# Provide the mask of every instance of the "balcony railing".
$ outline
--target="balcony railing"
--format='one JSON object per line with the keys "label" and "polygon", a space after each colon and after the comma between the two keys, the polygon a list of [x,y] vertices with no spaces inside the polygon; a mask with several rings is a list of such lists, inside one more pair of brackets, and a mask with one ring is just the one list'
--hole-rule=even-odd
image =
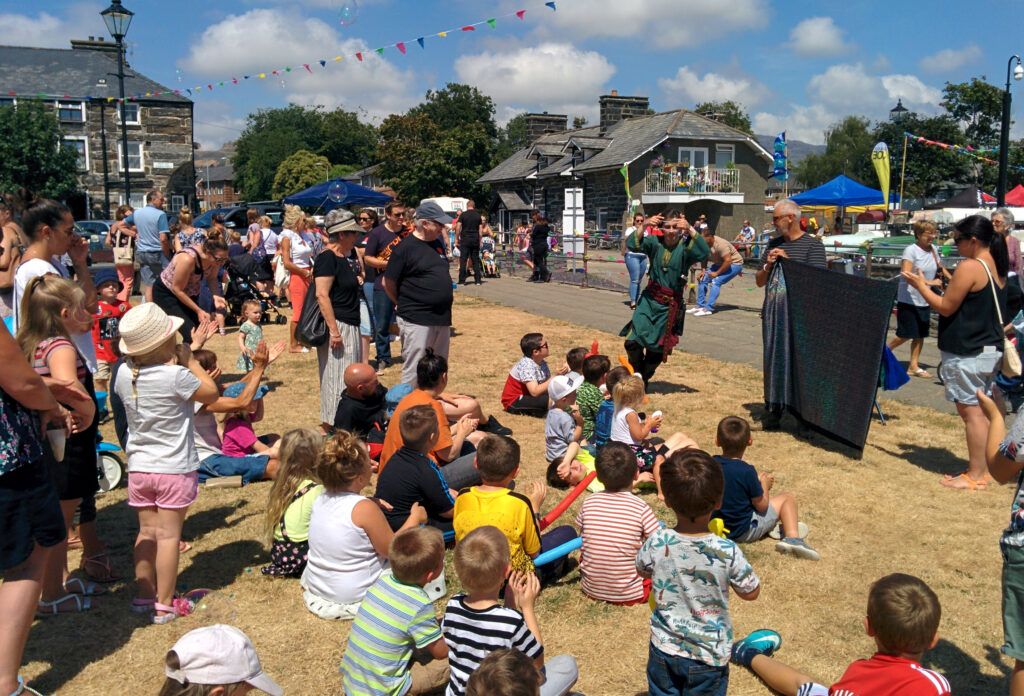
{"label": "balcony railing", "polygon": [[741,193],[739,186],[739,170],[735,169],[693,168],[667,171],[653,167],[647,170],[645,177],[645,193],[682,193],[693,195],[727,193]]}

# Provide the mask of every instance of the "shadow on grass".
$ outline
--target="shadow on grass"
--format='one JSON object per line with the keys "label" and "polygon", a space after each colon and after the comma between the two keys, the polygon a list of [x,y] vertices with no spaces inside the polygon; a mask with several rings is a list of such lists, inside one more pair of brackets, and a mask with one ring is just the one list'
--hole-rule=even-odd
{"label": "shadow on grass", "polygon": [[208,588],[216,590],[236,581],[239,576],[248,572],[260,574],[259,566],[269,562],[269,555],[261,541],[249,539],[241,539],[195,555],[191,560],[191,564],[178,577],[179,588],[189,590],[197,588]]}
{"label": "shadow on grass", "polygon": [[936,647],[926,653],[922,662],[923,666],[943,673],[950,684],[951,692],[959,696],[1000,694],[1007,693],[1012,668],[1004,663],[1005,659],[996,647],[985,645],[986,660],[1000,674],[982,674],[980,663],[948,640],[940,639]]}
{"label": "shadow on grass", "polygon": [[[782,415],[781,426],[778,430],[768,432],[788,433],[798,440],[825,451],[835,453],[848,458],[861,459],[863,455],[863,451],[842,442],[835,440],[818,427],[805,424],[799,419],[787,412]],[[752,431],[759,432],[765,432],[760,424],[767,412],[763,402],[751,402],[741,405],[748,413],[748,418],[752,421],[751,426]]]}
{"label": "shadow on grass", "polygon": [[228,524],[227,519],[234,515],[248,505],[248,501],[241,499],[231,505],[224,505],[200,511],[187,517],[183,525],[182,538],[188,540],[193,540],[220,529],[233,526],[249,515],[244,515]]}
{"label": "shadow on grass", "polygon": [[946,448],[930,446],[924,446],[906,443],[899,443],[899,453],[876,445],[868,445],[882,452],[903,460],[926,471],[941,474],[947,473],[954,474],[963,469],[965,462],[961,457],[955,455]]}
{"label": "shadow on grass", "polygon": [[665,381],[652,381],[646,385],[646,393],[651,394],[651,393],[670,394],[679,393],[688,394],[699,393],[699,390],[684,384],[675,384]]}

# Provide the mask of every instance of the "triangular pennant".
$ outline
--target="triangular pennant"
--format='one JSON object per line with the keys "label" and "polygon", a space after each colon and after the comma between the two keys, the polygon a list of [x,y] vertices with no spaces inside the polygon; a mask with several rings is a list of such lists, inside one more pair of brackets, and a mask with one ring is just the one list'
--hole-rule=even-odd
{"label": "triangular pennant", "polygon": [[321,66],[321,67],[325,68],[326,66],[326,60],[321,60],[319,61],[318,61]]}
{"label": "triangular pennant", "polygon": [[238,83],[238,82],[237,78],[232,78],[232,82],[237,85]]}
{"label": "triangular pennant", "polygon": [[220,83],[219,81],[219,86],[224,86],[224,82],[222,80]]}
{"label": "triangular pennant", "polygon": [[341,56],[337,56],[335,59],[335,62],[339,62],[343,59],[342,58]]}
{"label": "triangular pennant", "polygon": [[361,62],[363,61],[362,54],[361,52],[357,52],[355,55],[358,61]]}
{"label": "triangular pennant", "polygon": [[291,68],[290,67],[286,67],[285,70],[287,72],[291,72]]}
{"label": "triangular pennant", "polygon": [[212,91],[212,84],[208,84],[207,86],[210,91]]}
{"label": "triangular pennant", "polygon": [[447,32],[440,32],[436,35],[443,38],[447,36]]}
{"label": "triangular pennant", "polygon": [[520,10],[515,13],[518,18],[520,19],[524,19],[524,17],[526,10]]}
{"label": "triangular pennant", "polygon": [[259,73],[258,77],[262,79],[266,77],[265,73]]}
{"label": "triangular pennant", "polygon": [[472,25],[462,26],[461,30],[465,32],[466,31],[475,31],[475,27]]}
{"label": "triangular pennant", "polygon": [[403,55],[406,54],[406,48],[404,43],[403,42],[399,42],[395,44],[397,48]]}
{"label": "triangular pennant", "polygon": [[308,64],[303,64],[303,66],[311,75],[312,73],[312,72]]}
{"label": "triangular pennant", "polygon": [[247,80],[251,77],[247,75],[246,75],[242,77],[244,78],[243,79]]}
{"label": "triangular pennant", "polygon": [[375,49],[375,52],[380,55],[383,55],[384,49],[382,46],[381,48]]}
{"label": "triangular pennant", "polygon": [[421,47],[421,48],[425,48],[425,42],[424,37],[421,37],[417,38],[417,41]]}
{"label": "triangular pennant", "polygon": [[192,94],[192,90],[190,89],[186,89],[186,90],[191,97]]}
{"label": "triangular pennant", "polygon": [[554,1],[549,1],[551,2],[545,2],[545,6],[551,7],[550,8],[554,11],[556,11],[556,6]]}
{"label": "triangular pennant", "polygon": [[490,28],[495,28],[496,24],[496,20],[495,18],[491,18],[485,21],[492,27]]}

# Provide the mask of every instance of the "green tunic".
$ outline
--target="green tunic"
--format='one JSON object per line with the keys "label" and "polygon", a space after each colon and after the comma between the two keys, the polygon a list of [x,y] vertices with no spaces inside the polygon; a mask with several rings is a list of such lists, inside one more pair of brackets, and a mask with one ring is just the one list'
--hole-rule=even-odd
{"label": "green tunic", "polygon": [[[703,237],[695,232],[690,241],[681,240],[670,250],[663,245],[662,237],[654,235],[645,236],[638,244],[636,232],[627,238],[627,248],[631,251],[645,254],[649,260],[649,275],[651,281],[674,290],[685,288],[689,267],[707,258],[710,252],[708,246]],[[628,340],[634,340],[648,350],[663,350],[659,342],[665,333],[669,307],[656,301],[645,291],[640,297],[630,323],[625,326],[620,334]],[[684,311],[680,305],[678,311]]]}

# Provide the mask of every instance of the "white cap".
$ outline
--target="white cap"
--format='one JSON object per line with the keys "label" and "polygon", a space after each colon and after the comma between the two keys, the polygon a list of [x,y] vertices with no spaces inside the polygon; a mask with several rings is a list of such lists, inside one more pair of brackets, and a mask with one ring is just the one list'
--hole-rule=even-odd
{"label": "white cap", "polygon": [[553,378],[549,384],[548,389],[548,395],[553,401],[557,401],[562,398],[576,391],[582,378],[574,378],[567,375],[558,375]]}
{"label": "white cap", "polygon": [[219,686],[244,682],[272,696],[283,696],[284,690],[263,672],[254,646],[245,634],[233,626],[218,624],[193,630],[184,635],[172,648],[178,657],[180,668],[176,670],[166,668],[166,676],[183,684],[187,683]]}

